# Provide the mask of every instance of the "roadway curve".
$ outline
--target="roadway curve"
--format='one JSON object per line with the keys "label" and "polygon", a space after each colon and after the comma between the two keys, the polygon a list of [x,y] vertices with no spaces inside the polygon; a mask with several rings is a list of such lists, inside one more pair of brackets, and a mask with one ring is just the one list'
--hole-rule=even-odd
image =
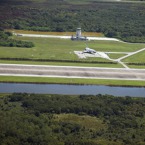
{"label": "roadway curve", "polygon": [[0,75],[3,76],[27,76],[46,77],[55,77],[74,78],[88,78],[95,79],[95,78],[102,79],[109,79],[128,80],[145,80],[145,69],[137,69],[113,68],[104,68],[86,67],[79,67],[61,66],[57,66],[39,65],[28,65],[10,64],[0,64]]}

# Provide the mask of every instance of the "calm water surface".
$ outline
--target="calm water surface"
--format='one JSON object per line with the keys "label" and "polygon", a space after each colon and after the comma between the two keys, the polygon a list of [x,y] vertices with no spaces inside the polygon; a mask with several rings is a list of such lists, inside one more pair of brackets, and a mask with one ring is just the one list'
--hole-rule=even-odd
{"label": "calm water surface", "polygon": [[68,85],[50,84],[31,84],[13,83],[0,83],[0,93],[12,93],[16,92],[27,93],[47,94],[61,94],[78,95],[83,95],[81,94],[89,95],[106,94],[108,94],[116,96],[124,96],[141,97],[145,97],[145,88],[131,87],[112,87],[108,86],[90,85]]}

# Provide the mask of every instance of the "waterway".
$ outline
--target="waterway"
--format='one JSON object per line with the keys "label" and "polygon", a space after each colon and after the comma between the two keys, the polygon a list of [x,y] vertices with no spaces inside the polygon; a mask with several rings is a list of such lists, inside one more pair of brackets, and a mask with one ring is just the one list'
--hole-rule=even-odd
{"label": "waterway", "polygon": [[117,96],[124,96],[141,97],[145,97],[145,88],[133,87],[116,87],[97,85],[70,85],[52,84],[36,84],[10,83],[0,83],[0,93],[12,93],[16,92],[23,93],[27,93],[44,94],[55,94],[80,95],[84,95],[82,94],[89,95],[106,94]]}

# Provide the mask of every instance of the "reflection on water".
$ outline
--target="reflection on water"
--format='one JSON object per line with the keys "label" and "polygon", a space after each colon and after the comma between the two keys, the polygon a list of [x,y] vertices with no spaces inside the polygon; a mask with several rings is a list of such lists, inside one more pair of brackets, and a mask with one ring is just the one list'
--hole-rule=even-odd
{"label": "reflection on water", "polygon": [[50,84],[31,84],[13,83],[0,83],[0,93],[10,93],[19,92],[24,93],[22,92],[28,93],[45,94],[61,94],[78,95],[83,95],[81,94],[90,95],[103,94],[107,94],[117,96],[124,96],[141,97],[145,97],[145,88],[131,87],[112,87],[108,86],[90,85],[68,85]]}

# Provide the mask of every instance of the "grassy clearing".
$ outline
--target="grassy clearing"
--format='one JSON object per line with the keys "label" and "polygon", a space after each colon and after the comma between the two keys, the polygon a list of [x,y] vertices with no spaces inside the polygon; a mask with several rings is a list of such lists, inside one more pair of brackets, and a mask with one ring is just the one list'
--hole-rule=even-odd
{"label": "grassy clearing", "polygon": [[111,53],[113,54],[107,54],[110,58],[115,59],[117,59],[126,55],[127,54],[117,54],[113,53],[115,54]]}
{"label": "grassy clearing", "polygon": [[[5,30],[7,31],[16,33],[25,34],[31,34],[46,35],[51,35],[66,36],[74,35],[77,33],[75,32],[49,32],[35,31],[22,30],[10,29]],[[93,32],[82,32],[82,35],[85,36],[90,36],[99,37],[103,37],[105,36],[101,33]]]}
{"label": "grassy clearing", "polygon": [[[20,37],[15,37],[17,36],[13,37],[16,39],[28,41],[32,41],[35,45],[35,47],[31,48],[26,48],[4,47],[0,47],[0,58],[29,58],[34,59],[47,59],[56,60],[54,59],[61,60],[71,60],[90,61],[94,60],[95,61],[108,61],[108,60],[101,58],[95,58],[79,59],[74,53],[74,51],[82,51],[86,47],[86,42],[82,41],[74,41],[63,39],[44,38],[40,38]],[[103,51],[120,52],[124,52],[128,51],[130,52],[138,50],[144,47],[145,47],[145,44],[130,44],[118,42],[108,41],[89,41],[88,43],[87,41],[88,47],[89,47],[94,49],[98,51]],[[116,56],[118,55],[117,53]]]}
{"label": "grassy clearing", "polygon": [[81,79],[75,78],[77,79],[73,78],[52,78],[36,77],[22,77],[6,76],[0,76],[0,82],[16,82],[21,83],[19,82],[28,83],[42,83],[63,84],[77,84],[84,85],[82,84],[91,85],[102,85],[119,86],[134,86],[145,87],[145,81],[137,81],[129,80],[131,81],[127,80],[112,80],[96,79]]}
{"label": "grassy clearing", "polygon": [[[131,52],[136,51],[142,48],[144,48],[145,44],[139,44],[135,43],[137,44],[129,43],[125,43],[113,41],[89,41],[88,44],[88,46],[94,49],[99,51],[112,52]],[[117,53],[116,55],[118,55]]]}
{"label": "grassy clearing", "polygon": [[[114,67],[119,68],[123,66],[119,64],[103,64],[98,62],[110,62],[112,61],[102,58],[95,58],[79,59],[74,53],[74,51],[83,51],[86,46],[86,42],[88,46],[89,47],[96,50],[96,51],[111,52],[132,52],[140,49],[145,47],[145,44],[134,44],[126,43],[111,41],[86,41],[88,42],[80,41],[73,41],[65,39],[42,38],[26,37],[20,37],[14,36],[13,38],[15,39],[29,41],[33,42],[36,46],[32,48],[26,48],[6,47],[0,47],[0,58],[14,58],[35,59],[43,59],[54,60],[58,60],[58,62],[47,62],[41,61],[43,62],[27,61],[5,61],[1,60],[0,62],[3,63],[9,63],[24,64],[22,63],[29,64],[35,64],[56,65],[73,66],[77,66],[104,67]],[[115,59],[120,57],[124,55],[125,54],[109,54],[109,58]],[[138,57],[135,59],[139,59],[141,61],[145,60],[144,59],[144,54],[142,57]],[[77,63],[73,62],[74,61],[81,61],[81,63]],[[70,61],[72,61],[68,63],[64,62],[65,60]],[[96,64],[90,62],[94,61],[97,62]],[[126,60],[125,58],[125,62],[129,62],[133,60],[127,61]],[[84,63],[84,61],[86,62],[88,63]]]}
{"label": "grassy clearing", "polygon": [[102,129],[106,129],[106,125],[102,123],[104,122],[98,118],[86,115],[82,115],[82,116],[75,114],[56,114],[55,116],[54,114],[55,121],[61,122],[65,122],[74,124],[74,123],[83,126],[81,127],[85,127],[85,129],[89,129],[97,131]]}

